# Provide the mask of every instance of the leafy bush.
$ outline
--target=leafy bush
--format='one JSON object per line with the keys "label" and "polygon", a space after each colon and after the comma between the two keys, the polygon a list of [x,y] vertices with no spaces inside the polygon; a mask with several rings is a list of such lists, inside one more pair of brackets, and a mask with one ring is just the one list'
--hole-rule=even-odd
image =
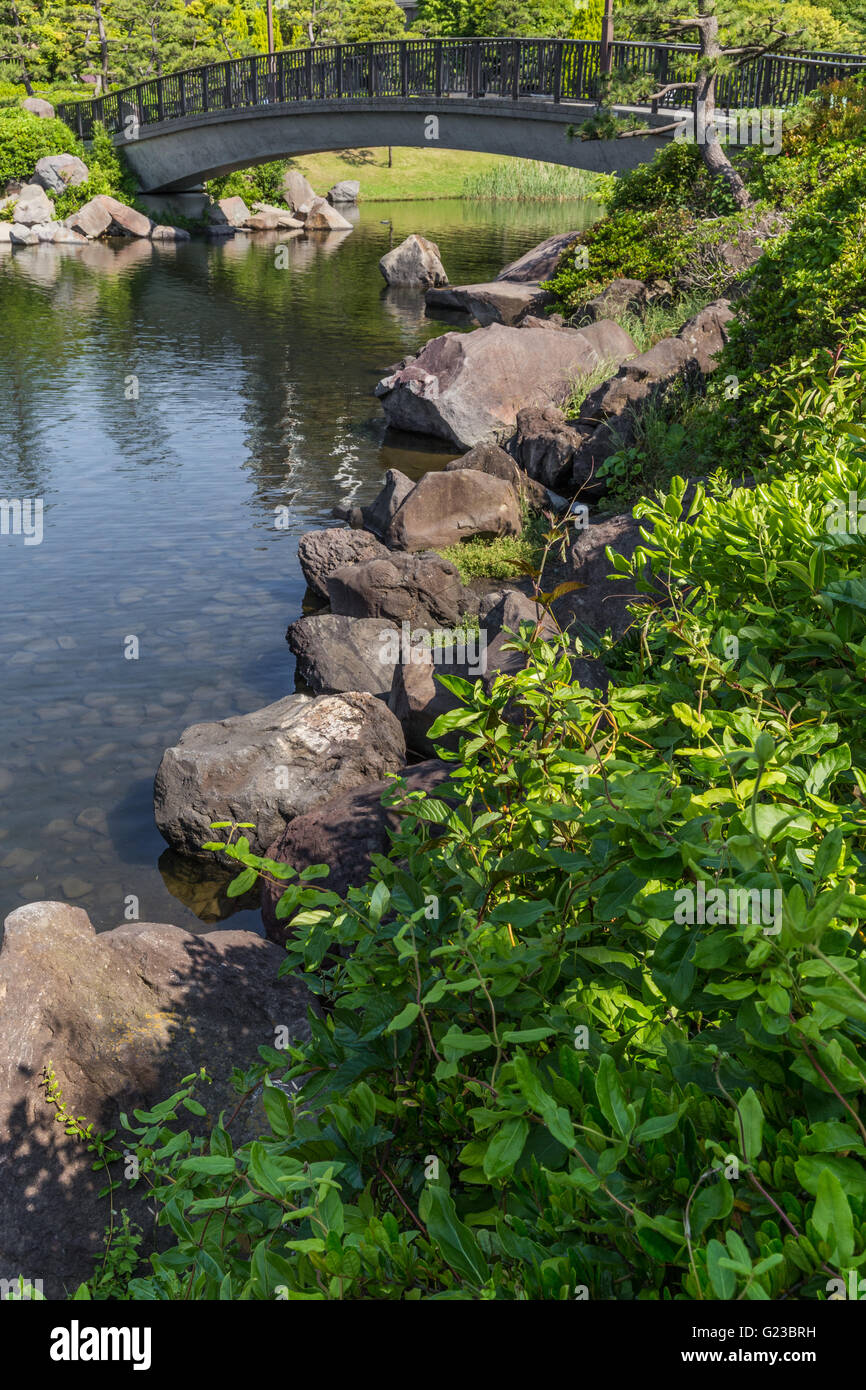
{"label": "leafy bush", "polygon": [[83,147],[70,129],[61,120],[40,118],[29,112],[16,107],[0,111],[0,189],[11,180],[25,181],[30,178],[39,159],[52,154],[65,153],[84,156]]}
{"label": "leafy bush", "polygon": [[656,209],[664,206],[687,209],[702,215],[718,215],[734,211],[734,204],[727,186],[723,181],[710,176],[697,144],[673,141],[662,148],[652,161],[622,174],[615,180],[609,206],[612,213]]}
{"label": "leafy bush", "polygon": [[546,286],[555,294],[558,308],[564,313],[573,312],[579,304],[618,277],[629,277],[643,280],[674,279],[689,259],[689,216],[682,210],[664,207],[658,210],[624,212],[598,223],[582,234],[564,254],[555,275]]}
{"label": "leafy bush", "polygon": [[282,204],[284,200],[282,192],[282,179],[287,166],[287,161],[279,160],[260,164],[250,168],[236,171],[220,178],[209,180],[207,184],[207,190],[215,200],[231,196],[240,196],[249,204],[255,200],[275,204]]}
{"label": "leafy bush", "polygon": [[[654,547],[613,562],[628,585],[670,605],[648,619],[640,656],[626,655],[607,700],[572,683],[565,642],[514,637],[530,657],[526,670],[483,687],[443,677],[467,707],[440,718],[434,734],[460,730],[462,749],[438,798],[396,793],[405,810],[388,856],[376,856],[370,881],[341,899],[314,886],[323,869],[295,871],[252,854],[235,832],[214,845],[243,865],[236,893],[264,874],[287,887],[278,911],[292,928],[284,971],[302,972],[323,1007],[309,1041],[281,1053],[262,1046],[262,1065],[234,1079],[242,1094],[262,1084],[269,1131],[236,1148],[224,1116],[204,1140],[192,1140],[180,1117],[193,1083],[131,1122],[142,1174],[175,1246],[151,1257],[151,1273],[128,1284],[133,1299],[738,1299],[820,1298],[866,1256],[866,1129],[860,1116],[866,1024],[866,964],[859,943],[866,917],[866,729],[861,694],[866,635],[866,535],[835,533],[826,522],[835,497],[866,493],[865,445],[842,429],[816,474],[790,474],[756,488],[698,487],[685,508],[685,481],[676,477],[665,500],[640,504]],[[765,898],[743,915],[743,892]],[[689,909],[719,889],[705,915]]]}

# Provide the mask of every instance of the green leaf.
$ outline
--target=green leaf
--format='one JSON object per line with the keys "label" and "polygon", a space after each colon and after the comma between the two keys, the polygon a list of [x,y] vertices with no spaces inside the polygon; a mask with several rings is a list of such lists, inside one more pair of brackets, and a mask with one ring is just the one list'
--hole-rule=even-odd
{"label": "green leaf", "polygon": [[529,1123],[524,1117],[518,1117],[506,1121],[493,1137],[488,1145],[483,1158],[483,1169],[488,1178],[494,1180],[509,1176],[522,1153],[529,1131]]}
{"label": "green leaf", "polygon": [[600,1056],[595,1082],[598,1102],[604,1116],[622,1138],[628,1138],[634,1128],[635,1116],[634,1108],[627,1104],[613,1058],[608,1052]]}
{"label": "green leaf", "polygon": [[753,1089],[749,1088],[741,1098],[737,1106],[737,1110],[745,1148],[744,1156],[750,1163],[755,1161],[761,1152],[763,1141],[763,1114],[760,1102]]}
{"label": "green leaf", "polygon": [[388,1025],[385,1031],[388,1035],[411,1025],[418,1016],[420,1012],[420,1007],[418,1003],[414,1001],[410,1001],[391,1021]]}
{"label": "green leaf", "polygon": [[831,1262],[843,1270],[849,1266],[854,1250],[854,1230],[853,1219],[847,1197],[838,1178],[828,1168],[821,1173],[818,1183],[816,1204],[812,1216],[812,1222],[819,1236],[831,1247]]}
{"label": "green leaf", "polygon": [[425,1188],[420,1200],[419,1211],[431,1241],[437,1246],[448,1265],[472,1284],[479,1286],[486,1284],[489,1278],[489,1268],[473,1233],[458,1219],[454,1203],[446,1189],[438,1184],[430,1184]]}

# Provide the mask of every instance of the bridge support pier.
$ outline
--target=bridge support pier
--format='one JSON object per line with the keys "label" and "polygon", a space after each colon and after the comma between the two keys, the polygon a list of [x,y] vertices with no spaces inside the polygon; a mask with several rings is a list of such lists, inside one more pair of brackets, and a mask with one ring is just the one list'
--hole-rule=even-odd
{"label": "bridge support pier", "polygon": [[202,183],[198,182],[176,191],[163,194],[139,194],[138,201],[152,219],[158,222],[171,223],[173,214],[196,220],[202,217],[211,200],[204,190]]}

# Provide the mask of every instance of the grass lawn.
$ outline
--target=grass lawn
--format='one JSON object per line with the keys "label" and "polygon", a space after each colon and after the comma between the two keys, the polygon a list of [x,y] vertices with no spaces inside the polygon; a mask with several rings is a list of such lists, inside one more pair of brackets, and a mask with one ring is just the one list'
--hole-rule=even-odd
{"label": "grass lawn", "polygon": [[495,166],[512,162],[501,157],[481,153],[435,149],[394,147],[392,151],[393,167],[388,168],[388,148],[361,149],[313,154],[289,160],[290,166],[301,171],[318,193],[323,194],[335,183],[344,179],[358,179],[361,185],[361,201],[388,201],[462,197],[466,178],[491,171]]}

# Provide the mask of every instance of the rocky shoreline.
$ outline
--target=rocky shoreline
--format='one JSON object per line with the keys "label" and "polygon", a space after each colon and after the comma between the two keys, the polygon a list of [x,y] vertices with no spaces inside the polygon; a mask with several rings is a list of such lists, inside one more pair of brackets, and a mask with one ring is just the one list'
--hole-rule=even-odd
{"label": "rocky shoreline", "polygon": [[[521,655],[508,641],[525,621],[544,629],[551,621],[519,581],[462,580],[457,566],[438,552],[468,539],[519,537],[535,512],[568,531],[566,559],[555,578],[572,586],[553,606],[562,630],[624,633],[630,596],[609,581],[608,545],[630,556],[642,537],[632,513],[591,517],[581,499],[598,500],[597,466],[628,433],[640,410],[677,379],[712,372],[732,312],[720,299],[644,354],[607,312],[624,302],[647,305],[658,288],[618,280],[568,323],[538,317],[538,290],[570,239],[550,237],[489,285],[449,288],[480,324],[469,333],[446,333],[385,374],[377,389],[388,419],[441,435],[463,453],[416,483],[392,469],[373,502],[340,514],[334,527],[302,535],[297,552],[313,610],[291,622],[287,634],[304,690],[248,714],[188,727],[161,759],[154,786],[156,824],[173,850],[199,856],[213,821],[252,822],[251,848],[298,869],[327,862],[327,886],[341,893],[367,878],[372,855],[383,852],[400,804],[381,804],[392,774],[404,776],[408,790],[432,791],[449,775],[428,735],[435,718],[459,702],[435,677],[439,670],[490,686],[498,674],[519,670]],[[169,1092],[180,1077],[227,1055],[241,1068],[278,1037],[305,1037],[310,995],[301,981],[276,982],[284,930],[275,913],[278,890],[269,885],[261,903],[267,937],[225,930],[194,936],[168,924],[127,923],[97,937],[84,911],[61,903],[32,903],[8,917],[0,961],[0,1127],[6,1136],[0,1163],[0,1277],[45,1277],[48,1297],[59,1297],[87,1273],[105,1221],[84,1147],[63,1134],[39,1082],[44,1067],[54,1068],[69,1106],[102,1129],[116,1127],[119,1111]],[[443,286],[430,271],[430,244],[419,238],[400,258],[429,276],[428,301],[435,312]],[[605,691],[609,679],[602,662],[572,655],[572,678],[588,689]],[[562,409],[573,379],[610,369],[573,418]],[[520,312],[511,286],[527,286]]]}

